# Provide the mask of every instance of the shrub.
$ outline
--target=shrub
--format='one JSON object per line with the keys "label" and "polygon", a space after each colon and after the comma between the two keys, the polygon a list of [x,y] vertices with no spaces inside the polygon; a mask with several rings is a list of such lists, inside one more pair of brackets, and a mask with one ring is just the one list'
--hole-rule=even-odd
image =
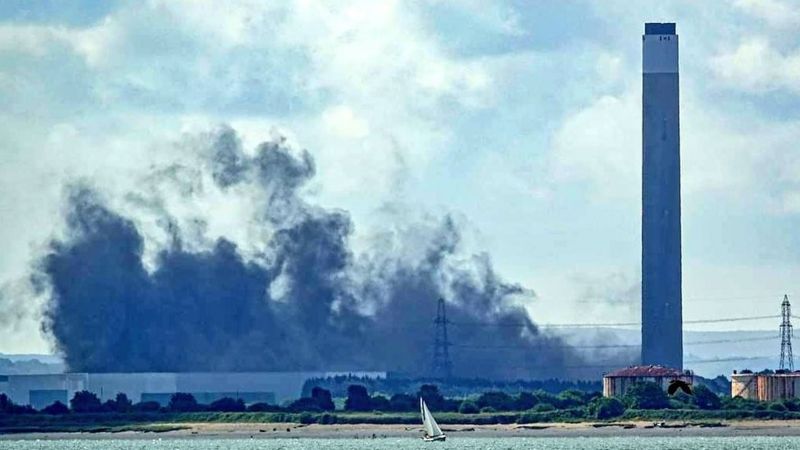
{"label": "shrub", "polygon": [[327,411],[331,411],[335,410],[335,406],[332,400],[331,392],[325,389],[318,387],[313,387],[311,393],[311,397],[317,404],[320,410]]}
{"label": "shrub", "polygon": [[621,416],[625,411],[625,406],[618,398],[606,398],[603,397],[595,399],[592,403],[592,409],[596,418],[602,420],[606,420],[612,418]]}
{"label": "shrub", "polygon": [[507,411],[513,409],[515,401],[512,397],[504,392],[496,391],[490,391],[482,394],[477,398],[476,403],[480,408],[490,407],[497,411]]}
{"label": "shrub", "polygon": [[773,402],[768,405],[767,410],[772,411],[782,412],[787,410],[786,406],[783,403],[779,402]]}
{"label": "shrub", "polygon": [[99,398],[93,393],[85,390],[74,393],[75,394],[70,402],[70,406],[73,411],[77,413],[88,413],[101,412],[103,408]]}
{"label": "shrub", "polygon": [[239,399],[235,399],[228,397],[224,397],[213,402],[209,405],[208,409],[209,411],[228,412],[242,412],[246,410],[243,400]]}
{"label": "shrub", "polygon": [[461,401],[458,411],[462,414],[475,414],[480,411],[479,407],[473,401],[467,400]]}
{"label": "shrub", "polygon": [[142,412],[157,412],[161,410],[161,406],[158,402],[154,401],[145,401],[133,405],[132,408],[133,411]]}
{"label": "shrub", "polygon": [[554,395],[548,392],[541,390],[534,391],[532,395],[536,398],[536,403],[548,403],[555,406],[559,404],[558,398]]}
{"label": "shrub", "polygon": [[666,394],[658,384],[651,382],[639,382],[631,385],[628,389],[625,396],[625,403],[630,407],[636,409],[664,409],[669,407],[669,400]]}
{"label": "shrub", "polygon": [[439,391],[437,385],[423,384],[418,391],[418,396],[424,400],[430,410],[437,411],[441,411],[445,409],[445,400],[443,396]]}
{"label": "shrub", "polygon": [[103,410],[109,412],[116,412],[121,413],[130,412],[132,408],[132,402],[128,398],[126,394],[122,393],[118,393],[115,398],[107,401],[103,404]]}
{"label": "shrub", "polygon": [[556,410],[555,406],[549,403],[539,403],[532,408],[532,411],[537,412],[547,412]]}
{"label": "shrub", "polygon": [[192,394],[186,393],[176,393],[171,396],[168,406],[168,409],[175,412],[192,412],[199,411],[200,407]]}
{"label": "shrub", "polygon": [[707,387],[703,385],[697,385],[694,389],[693,403],[701,409],[708,410],[716,410],[721,408],[721,401],[717,395]]}
{"label": "shrub", "polygon": [[285,409],[277,405],[273,405],[266,403],[262,403],[260,402],[252,404],[247,407],[247,411],[252,412],[280,412]]}
{"label": "shrub", "polygon": [[30,405],[21,406],[14,403],[8,398],[6,394],[0,394],[0,414],[32,414],[36,412]]}
{"label": "shrub", "polygon": [[537,398],[532,394],[528,392],[521,392],[518,396],[515,401],[515,409],[521,411],[532,409],[537,403]]}
{"label": "shrub", "polygon": [[55,415],[60,415],[69,413],[69,409],[66,405],[59,401],[57,401],[52,404],[42,409],[42,413],[46,414]]}
{"label": "shrub", "polygon": [[390,410],[400,412],[412,411],[416,411],[418,407],[418,401],[415,397],[405,394],[394,394],[390,399]]}
{"label": "shrub", "polygon": [[347,389],[347,398],[345,402],[345,410],[352,411],[367,411],[371,410],[371,399],[366,388],[362,385],[350,385]]}
{"label": "shrub", "polygon": [[325,413],[320,416],[319,415],[318,422],[320,424],[327,424],[325,425],[333,424],[337,423],[337,416],[333,414]]}
{"label": "shrub", "polygon": [[800,411],[800,406],[795,399],[784,399],[783,403],[787,410],[790,411],[795,412]]}
{"label": "shrub", "polygon": [[568,408],[572,408],[580,406],[585,406],[587,402],[585,392],[574,389],[570,389],[562,392],[557,396],[558,402],[558,406],[565,409]]}
{"label": "shrub", "polygon": [[308,397],[304,397],[291,402],[287,407],[287,409],[292,412],[321,412],[322,410],[314,399]]}
{"label": "shrub", "polygon": [[370,397],[370,401],[371,409],[374,411],[388,411],[391,409],[390,402],[385,396],[379,395]]}

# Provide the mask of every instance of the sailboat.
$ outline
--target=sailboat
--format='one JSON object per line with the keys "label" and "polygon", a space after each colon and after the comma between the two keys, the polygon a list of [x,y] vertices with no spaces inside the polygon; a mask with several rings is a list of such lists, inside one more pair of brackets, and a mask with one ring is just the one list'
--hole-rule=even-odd
{"label": "sailboat", "polygon": [[425,434],[422,439],[427,442],[440,441],[445,441],[446,436],[439,427],[422,398],[420,398],[420,407],[423,424],[425,430]]}

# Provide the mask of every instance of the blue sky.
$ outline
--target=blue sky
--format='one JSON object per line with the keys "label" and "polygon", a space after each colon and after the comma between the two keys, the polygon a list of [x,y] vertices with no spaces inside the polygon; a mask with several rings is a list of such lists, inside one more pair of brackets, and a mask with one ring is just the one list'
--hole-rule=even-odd
{"label": "blue sky", "polygon": [[[25,282],[31,263],[49,237],[60,234],[63,185],[73,179],[89,180],[120,205],[156,164],[191,157],[193,139],[225,123],[235,128],[248,147],[283,134],[295,147],[308,149],[317,160],[318,176],[306,195],[319,205],[350,210],[356,227],[355,245],[367,245],[371,234],[392,223],[398,210],[408,217],[452,213],[466,229],[472,250],[488,252],[502,276],[532,288],[538,295],[528,310],[541,323],[636,321],[639,312],[641,35],[645,21],[675,21],[680,36],[685,319],[777,314],[782,293],[800,293],[800,118],[800,4],[786,0],[553,1],[547,2],[444,0],[395,2],[251,1],[4,1],[0,6],[0,230],[2,301],[20,313],[0,321],[0,352],[48,351],[47,339],[39,334],[40,301]],[[247,241],[248,223],[236,214],[236,208],[209,197],[195,205],[173,205],[176,216],[204,215],[212,225],[207,233]],[[742,327],[777,328],[777,322],[744,323]]]}

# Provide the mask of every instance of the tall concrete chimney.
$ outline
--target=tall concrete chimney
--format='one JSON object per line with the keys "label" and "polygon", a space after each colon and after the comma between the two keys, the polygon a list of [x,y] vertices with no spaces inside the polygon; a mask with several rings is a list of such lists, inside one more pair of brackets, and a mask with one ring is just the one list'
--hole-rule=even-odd
{"label": "tall concrete chimney", "polygon": [[646,23],[643,38],[643,53],[642,194],[642,347],[641,364],[656,364],[681,369],[683,360],[682,333],[680,167],[678,40],[674,23]]}

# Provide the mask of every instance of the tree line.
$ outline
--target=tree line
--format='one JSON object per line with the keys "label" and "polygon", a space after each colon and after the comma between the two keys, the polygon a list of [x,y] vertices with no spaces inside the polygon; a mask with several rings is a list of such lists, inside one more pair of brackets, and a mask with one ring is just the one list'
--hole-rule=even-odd
{"label": "tree line", "polygon": [[521,412],[543,415],[557,419],[610,419],[625,415],[627,411],[658,410],[750,411],[781,412],[800,412],[800,400],[792,399],[767,403],[718,395],[704,385],[695,385],[693,395],[679,394],[669,397],[658,384],[650,382],[634,383],[621,398],[605,398],[598,392],[588,392],[577,389],[569,389],[556,394],[542,390],[528,391],[512,394],[496,390],[460,398],[445,397],[435,384],[423,384],[414,394],[398,393],[389,396],[378,393],[370,394],[366,386],[354,383],[347,387],[343,404],[337,407],[329,390],[316,386],[300,398],[283,405],[257,403],[246,405],[242,399],[222,398],[209,404],[199,404],[191,393],[174,393],[165,406],[153,401],[134,403],[123,392],[103,403],[93,392],[78,391],[66,405],[58,401],[38,411],[28,405],[16,405],[4,394],[0,394],[0,414],[47,414],[52,415],[94,413],[151,413],[223,412],[329,413],[336,412],[387,412],[406,413],[419,411],[419,398],[423,399],[432,411],[458,413],[464,415]]}

